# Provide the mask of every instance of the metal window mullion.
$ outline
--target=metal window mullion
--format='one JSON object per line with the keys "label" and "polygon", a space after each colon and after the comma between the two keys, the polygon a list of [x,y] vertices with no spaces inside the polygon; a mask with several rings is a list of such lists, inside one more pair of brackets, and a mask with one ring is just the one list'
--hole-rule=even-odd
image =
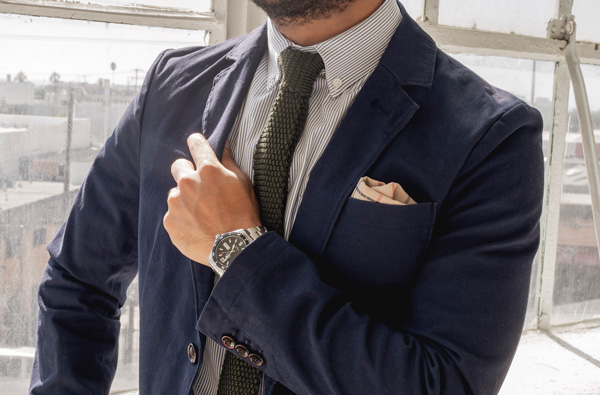
{"label": "metal window mullion", "polygon": [[247,32],[254,29],[261,25],[266,21],[267,17],[265,13],[255,3],[250,1],[248,2],[247,21]]}
{"label": "metal window mullion", "polygon": [[558,7],[558,15],[556,16],[560,17],[562,15],[568,15],[572,13],[573,0],[559,0]]}
{"label": "metal window mullion", "polygon": [[231,38],[239,36],[245,34],[249,30],[247,25],[248,11],[248,0],[228,0],[227,29],[227,33],[226,31],[227,38]]}
{"label": "metal window mullion", "polygon": [[544,199],[544,211],[541,221],[541,245],[536,287],[536,309],[538,313],[538,328],[549,332],[551,325],[554,287],[560,213],[561,197],[563,187],[562,182],[566,148],[566,137],[568,126],[568,104],[570,81],[568,66],[564,60],[560,60],[557,64],[555,71],[554,96],[554,106],[553,123],[549,138],[549,149],[546,179],[546,187]]}
{"label": "metal window mullion", "polygon": [[247,0],[229,0],[228,3],[227,28],[227,38],[230,38],[245,34],[262,24],[266,19],[266,15],[253,3]]}
{"label": "metal window mullion", "polygon": [[211,29],[210,30],[209,44],[211,45],[219,43],[225,41],[227,38],[227,30],[229,22],[228,17],[229,13],[228,6],[231,0],[212,0],[212,14],[216,19],[218,21],[222,21],[218,25]]}
{"label": "metal window mullion", "polygon": [[[436,41],[437,45],[448,52],[469,53],[486,56],[498,56],[550,61],[558,61],[564,57],[564,50],[567,41],[519,35],[443,26],[433,26],[427,22],[421,22],[421,27]],[[579,42],[577,46],[577,52],[582,63],[595,64],[600,65],[600,51],[598,44]]]}
{"label": "metal window mullion", "polygon": [[424,21],[426,21],[433,26],[437,26],[439,22],[439,0],[424,0]]}
{"label": "metal window mullion", "polygon": [[[121,23],[135,25],[196,30],[217,30],[225,27],[225,20],[217,14],[210,12],[192,12],[156,7],[106,6],[91,4],[58,2],[43,0],[0,0],[0,13],[4,13],[55,18],[73,19],[100,22]],[[225,0],[213,0],[216,2]]]}
{"label": "metal window mullion", "polygon": [[598,156],[596,150],[596,144],[593,127],[593,122],[584,77],[580,65],[580,60],[577,53],[576,40],[576,28],[573,19],[573,15],[568,15],[567,20],[573,25],[573,31],[568,39],[569,43],[565,51],[565,58],[569,69],[573,91],[577,109],[581,135],[590,193],[594,227],[596,236],[596,247],[600,247],[600,169],[598,165]]}

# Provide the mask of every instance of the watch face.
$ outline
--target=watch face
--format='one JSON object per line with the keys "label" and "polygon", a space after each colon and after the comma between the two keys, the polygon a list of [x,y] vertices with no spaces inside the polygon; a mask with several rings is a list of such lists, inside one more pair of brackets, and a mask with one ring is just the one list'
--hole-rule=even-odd
{"label": "watch face", "polygon": [[223,269],[226,269],[233,260],[244,248],[247,245],[245,239],[240,236],[236,235],[231,235],[225,237],[219,241],[217,245],[215,250],[214,259],[217,265]]}

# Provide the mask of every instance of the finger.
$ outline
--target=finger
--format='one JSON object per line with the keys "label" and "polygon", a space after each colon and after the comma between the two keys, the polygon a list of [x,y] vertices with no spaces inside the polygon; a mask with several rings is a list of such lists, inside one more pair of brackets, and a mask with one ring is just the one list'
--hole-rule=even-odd
{"label": "finger", "polygon": [[178,187],[173,187],[175,188],[171,188],[168,193],[167,200],[174,198],[176,198],[180,195],[180,191]]}
{"label": "finger", "polygon": [[195,164],[198,166],[206,161],[219,162],[215,154],[207,140],[199,133],[194,133],[188,137],[187,142],[189,149]]}
{"label": "finger", "polygon": [[194,172],[195,170],[193,163],[185,159],[179,159],[172,163],[171,169],[171,173],[176,182],[179,184],[182,177]]}

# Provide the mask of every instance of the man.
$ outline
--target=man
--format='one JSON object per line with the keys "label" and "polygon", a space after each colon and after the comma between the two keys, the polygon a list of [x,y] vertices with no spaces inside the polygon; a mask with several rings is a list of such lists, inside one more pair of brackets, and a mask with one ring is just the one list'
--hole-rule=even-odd
{"label": "man", "polygon": [[[107,393],[116,367],[119,311],[128,285],[139,272],[140,293],[140,393],[145,394],[213,394],[229,374],[225,366],[238,356],[260,376],[260,390],[267,394],[490,394],[498,392],[518,343],[526,306],[531,264],[538,245],[542,189],[541,118],[537,112],[509,94],[491,86],[442,52],[394,0],[254,0],[272,19],[248,35],[211,47],[165,51],[153,65],[141,90],[94,163],[67,222],[49,248],[51,258],[40,287],[40,325],[37,355],[31,387],[31,393]],[[281,167],[269,136],[278,133],[278,115],[291,96],[281,93],[300,70],[287,74],[294,63],[284,53],[320,62],[308,87],[308,109],[300,123],[303,133],[294,144],[287,185],[276,188],[287,202],[280,216],[268,217],[271,179],[258,162]],[[247,235],[245,244],[223,243],[229,231]]]}

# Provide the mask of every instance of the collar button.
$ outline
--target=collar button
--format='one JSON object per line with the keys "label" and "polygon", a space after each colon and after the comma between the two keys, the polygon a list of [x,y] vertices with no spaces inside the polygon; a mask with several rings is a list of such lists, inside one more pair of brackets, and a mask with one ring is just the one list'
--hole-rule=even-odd
{"label": "collar button", "polygon": [[343,81],[338,77],[337,77],[333,79],[332,83],[334,88],[337,89],[341,87],[343,83]]}

